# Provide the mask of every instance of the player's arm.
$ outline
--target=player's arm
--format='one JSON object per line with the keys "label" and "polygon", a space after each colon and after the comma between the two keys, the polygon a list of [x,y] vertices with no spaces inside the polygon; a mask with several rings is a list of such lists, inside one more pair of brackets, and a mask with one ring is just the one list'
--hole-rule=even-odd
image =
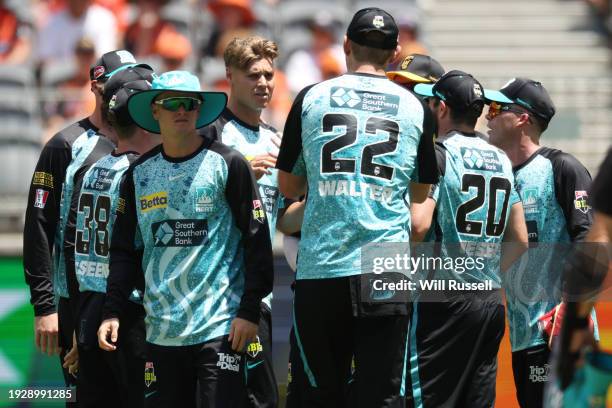
{"label": "player's arm", "polygon": [[142,259],[142,249],[137,245],[139,235],[132,168],[126,172],[120,188],[120,197],[117,205],[116,218],[113,226],[110,249],[109,275],[107,279],[107,292],[102,314],[103,321],[98,331],[98,341],[101,348],[107,351],[116,350],[115,344],[118,338],[119,323],[130,294],[139,278],[137,274],[142,273],[141,263]]}
{"label": "player's arm", "polygon": [[257,183],[254,175],[247,161],[240,155],[236,154],[230,158],[225,194],[237,226],[242,234],[242,244],[244,248],[244,259],[245,277],[244,290],[236,318],[232,321],[229,340],[232,344],[232,349],[242,351],[248,342],[255,338],[260,316],[260,301],[271,292],[273,287],[273,258],[268,225],[263,205],[259,196]]}
{"label": "player's arm", "polygon": [[283,136],[276,164],[276,168],[280,170],[278,176],[280,192],[287,198],[297,199],[301,196],[305,195],[307,188],[307,182],[305,165],[302,148],[302,106],[304,97],[311,87],[306,87],[297,95],[289,113],[284,127]]}
{"label": "player's arm", "polygon": [[584,240],[592,224],[592,212],[590,209],[590,201],[587,195],[591,188],[592,179],[586,168],[572,156],[564,153],[554,158],[553,165],[555,189],[556,198],[563,211],[566,222],[566,227],[572,242],[576,242]]}
{"label": "player's arm", "polygon": [[528,233],[522,204],[520,200],[511,205],[508,224],[504,233],[503,240],[501,262],[501,269],[503,273],[515,263],[528,249]]}
{"label": "player's arm", "polygon": [[294,201],[290,199],[285,199],[285,204],[286,208],[282,216],[277,221],[277,229],[287,236],[301,231],[305,207],[306,198],[305,198],[300,201]]}
{"label": "player's arm", "polygon": [[42,352],[53,353],[58,351],[57,341],[58,323],[52,279],[52,255],[56,230],[58,224],[62,187],[67,167],[71,159],[71,149],[67,143],[60,143],[53,139],[44,148],[37,163],[30,187],[24,224],[23,259],[25,280],[30,290],[30,301],[34,308],[35,322],[35,340],[37,348]]}

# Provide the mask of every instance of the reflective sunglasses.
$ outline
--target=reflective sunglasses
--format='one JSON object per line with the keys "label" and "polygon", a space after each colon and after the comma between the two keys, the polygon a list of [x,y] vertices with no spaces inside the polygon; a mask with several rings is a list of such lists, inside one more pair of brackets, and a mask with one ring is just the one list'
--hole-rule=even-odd
{"label": "reflective sunglasses", "polygon": [[512,105],[503,105],[493,101],[489,104],[489,109],[487,115],[489,119],[493,119],[502,113],[507,111],[512,112],[518,114],[528,114],[531,121],[531,116],[529,112],[512,107]]}
{"label": "reflective sunglasses", "polygon": [[182,105],[185,111],[192,111],[197,109],[202,103],[200,99],[192,97],[169,97],[154,102],[155,104],[160,105],[164,109],[170,111],[175,112],[179,110]]}

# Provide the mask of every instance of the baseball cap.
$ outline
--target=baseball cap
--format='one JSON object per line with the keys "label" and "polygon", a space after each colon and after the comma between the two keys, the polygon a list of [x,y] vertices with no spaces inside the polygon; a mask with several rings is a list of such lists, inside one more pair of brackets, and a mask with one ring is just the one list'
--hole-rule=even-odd
{"label": "baseball cap", "polygon": [[133,67],[129,67],[113,75],[104,85],[103,99],[104,103],[109,103],[110,99],[120,90],[126,83],[141,80],[152,82],[153,80],[154,71],[148,67],[140,66]]}
{"label": "baseball cap", "polygon": [[512,103],[521,106],[538,117],[546,127],[556,112],[554,104],[548,92],[540,82],[525,78],[513,78],[507,83],[496,93],[488,95],[488,98],[496,102],[508,104]]}
{"label": "baseball cap", "polygon": [[[398,43],[399,29],[393,17],[385,11],[379,8],[365,8],[356,12],[349,25],[347,31],[347,38],[360,45],[380,49],[395,49]],[[371,32],[377,32],[383,34],[380,40],[368,38],[367,34]]]}
{"label": "baseball cap", "polygon": [[453,108],[464,110],[470,109],[481,110],[486,102],[485,95],[485,91],[480,82],[471,75],[462,71],[456,70],[452,70],[445,74],[434,84],[425,84],[421,83],[415,86],[414,92],[420,95],[430,97],[436,97],[444,101]]}
{"label": "baseball cap", "polygon": [[399,82],[403,79],[411,82],[422,83],[430,83],[435,82],[444,75],[445,70],[439,62],[430,56],[419,54],[413,54],[406,57],[400,62],[397,65],[394,70],[386,72],[386,75],[390,80]]}
{"label": "baseball cap", "polygon": [[129,114],[128,103],[129,97],[138,92],[146,91],[151,89],[151,82],[146,80],[141,79],[125,83],[111,96],[108,105],[108,110],[114,114],[119,125],[125,126],[134,123]]}
{"label": "baseball cap", "polygon": [[123,69],[130,67],[139,66],[146,67],[152,70],[150,66],[146,64],[141,64],[137,63],[133,55],[128,50],[116,50],[103,54],[90,69],[90,80],[106,81],[115,73]]}
{"label": "baseball cap", "polygon": [[196,128],[200,128],[216,120],[225,108],[227,101],[227,95],[222,92],[207,92],[201,91],[199,79],[194,75],[186,71],[169,71],[153,78],[151,90],[136,93],[131,96],[128,101],[129,114],[138,126],[152,133],[160,133],[160,129],[158,121],[153,117],[151,105],[157,96],[166,91],[179,91],[188,95],[198,97],[202,102],[196,124]]}

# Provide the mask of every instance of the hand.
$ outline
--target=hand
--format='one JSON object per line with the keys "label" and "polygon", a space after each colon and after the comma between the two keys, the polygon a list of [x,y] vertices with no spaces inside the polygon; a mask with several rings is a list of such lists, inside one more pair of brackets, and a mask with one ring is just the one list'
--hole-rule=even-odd
{"label": "hand", "polygon": [[71,349],[64,358],[64,362],[62,365],[63,367],[68,369],[69,373],[75,376],[78,371],[79,361],[78,349],[76,339],[75,333],[73,333],[73,344]]}
{"label": "hand", "polygon": [[240,318],[235,318],[231,324],[230,332],[228,340],[231,342],[232,349],[237,352],[241,352],[245,349],[246,345],[255,340],[258,332],[258,325],[255,324],[247,320]]}
{"label": "hand", "polygon": [[[111,343],[116,343],[118,339],[119,319],[117,318],[111,318],[103,321],[100,326],[98,332],[98,340],[100,348],[106,351],[112,351],[116,350],[117,346]],[[108,340],[110,336],[110,342]]]}
{"label": "hand", "polygon": [[58,313],[53,313],[45,316],[36,316],[34,324],[35,334],[35,342],[38,350],[43,353],[47,353],[48,355],[59,354],[60,351],[58,343]]}
{"label": "hand", "polygon": [[267,153],[269,154],[260,155],[256,156],[251,159],[250,164],[255,175],[258,180],[265,174],[271,174],[270,168],[274,168],[276,164],[277,155],[273,153]]}

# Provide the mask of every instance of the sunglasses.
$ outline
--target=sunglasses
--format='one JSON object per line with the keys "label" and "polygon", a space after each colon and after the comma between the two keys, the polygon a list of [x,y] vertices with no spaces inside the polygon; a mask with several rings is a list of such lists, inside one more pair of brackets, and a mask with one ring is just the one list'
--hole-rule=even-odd
{"label": "sunglasses", "polygon": [[529,112],[512,107],[512,105],[503,105],[492,101],[490,105],[489,104],[489,109],[487,115],[489,119],[493,119],[499,115],[503,112],[512,112],[518,114],[528,114],[531,121],[531,117]]}
{"label": "sunglasses", "polygon": [[190,97],[169,97],[154,102],[155,104],[160,105],[164,109],[170,111],[175,112],[179,110],[181,106],[187,111],[193,111],[197,109],[202,103],[201,99]]}

